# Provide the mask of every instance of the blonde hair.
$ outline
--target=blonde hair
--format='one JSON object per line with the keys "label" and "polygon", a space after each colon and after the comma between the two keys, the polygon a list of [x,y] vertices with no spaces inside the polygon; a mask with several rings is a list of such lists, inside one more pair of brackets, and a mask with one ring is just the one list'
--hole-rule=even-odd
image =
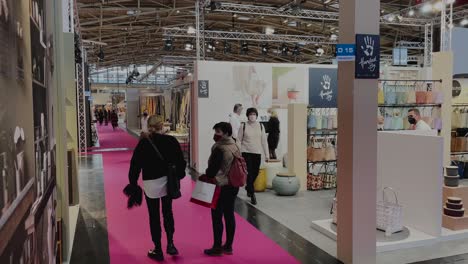
{"label": "blonde hair", "polygon": [[148,128],[149,132],[154,133],[159,133],[162,131],[163,131],[164,126],[164,122],[162,117],[154,115],[153,115],[148,118]]}
{"label": "blonde hair", "polygon": [[269,110],[271,117],[276,117],[277,119],[278,115],[277,112],[273,109],[271,109]]}

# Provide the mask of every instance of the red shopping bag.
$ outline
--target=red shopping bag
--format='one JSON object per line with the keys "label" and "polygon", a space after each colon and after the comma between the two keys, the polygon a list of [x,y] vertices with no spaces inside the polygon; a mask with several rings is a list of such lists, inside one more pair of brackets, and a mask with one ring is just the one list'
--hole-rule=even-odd
{"label": "red shopping bag", "polygon": [[220,187],[216,185],[214,179],[208,179],[205,177],[200,177],[197,181],[191,197],[190,201],[194,203],[208,208],[215,209],[220,195]]}

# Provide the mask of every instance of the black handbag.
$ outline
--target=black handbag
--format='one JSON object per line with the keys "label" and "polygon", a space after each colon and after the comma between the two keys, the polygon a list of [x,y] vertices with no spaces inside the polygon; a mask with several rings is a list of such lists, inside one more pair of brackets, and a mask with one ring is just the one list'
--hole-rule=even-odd
{"label": "black handbag", "polygon": [[[180,181],[178,176],[177,175],[177,170],[176,165],[171,163],[167,161],[168,165],[167,186],[167,195],[172,199],[177,199],[181,197],[182,195],[180,189]],[[149,138],[148,140],[152,146],[156,153],[159,159],[163,161],[166,161],[162,155],[159,150]]]}

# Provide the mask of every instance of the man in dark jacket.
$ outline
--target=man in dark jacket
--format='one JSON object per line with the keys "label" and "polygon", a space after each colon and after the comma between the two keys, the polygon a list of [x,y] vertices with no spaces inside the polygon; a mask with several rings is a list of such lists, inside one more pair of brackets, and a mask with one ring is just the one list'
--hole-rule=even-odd
{"label": "man in dark jacket", "polygon": [[[160,261],[164,260],[161,242],[160,209],[160,201],[161,199],[164,224],[168,243],[166,252],[170,255],[178,255],[178,251],[175,246],[173,240],[173,236],[175,231],[173,214],[172,209],[172,199],[168,194],[168,182],[170,181],[169,166],[171,165],[175,166],[175,174],[171,177],[175,177],[179,180],[185,177],[186,162],[179,143],[174,137],[161,134],[165,124],[155,116],[151,116],[148,120],[149,133],[148,137],[142,138],[134,151],[130,166],[129,177],[130,185],[134,186],[138,184],[138,180],[141,170],[143,175],[144,190],[149,212],[151,235],[155,246],[156,247],[148,252],[148,256],[153,259]],[[159,151],[162,157],[158,156]]]}

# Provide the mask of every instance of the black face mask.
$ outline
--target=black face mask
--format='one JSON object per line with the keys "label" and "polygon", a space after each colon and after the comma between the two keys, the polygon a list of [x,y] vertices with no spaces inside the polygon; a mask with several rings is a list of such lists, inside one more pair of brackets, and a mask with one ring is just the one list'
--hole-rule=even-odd
{"label": "black face mask", "polygon": [[408,122],[413,125],[415,125],[417,122],[415,118],[413,117],[408,117]]}

